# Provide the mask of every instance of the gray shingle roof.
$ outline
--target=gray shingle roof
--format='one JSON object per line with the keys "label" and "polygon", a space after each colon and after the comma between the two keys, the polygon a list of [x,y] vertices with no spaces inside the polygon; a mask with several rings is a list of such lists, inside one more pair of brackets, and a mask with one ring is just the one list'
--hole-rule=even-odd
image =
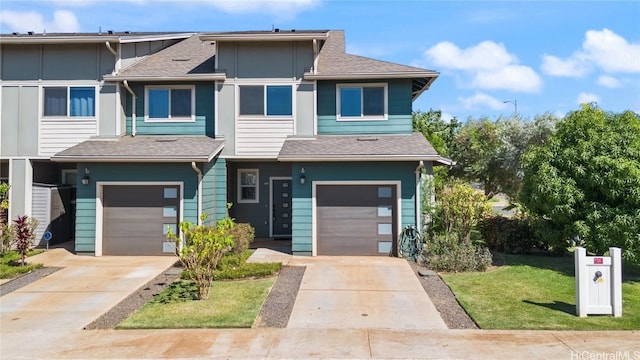
{"label": "gray shingle roof", "polygon": [[211,138],[206,136],[124,136],[113,139],[94,139],[88,140],[55,154],[52,158],[53,161],[84,161],[107,162],[135,162],[139,161],[162,162],[188,162],[192,161],[207,162],[220,153],[224,144],[224,140]]}
{"label": "gray shingle roof", "polygon": [[309,73],[305,74],[305,78],[310,79],[361,79],[384,78],[411,78],[413,81],[413,98],[416,98],[433,83],[440,74],[435,71],[378,60],[345,53],[345,46],[344,31],[334,30],[329,32],[329,36],[319,52],[317,68],[315,73]]}
{"label": "gray shingle roof", "polygon": [[208,42],[204,42],[199,39],[199,35],[194,35],[186,39],[148,56],[140,61],[127,68],[122,70],[116,76],[105,76],[105,79],[117,80],[121,79],[132,80],[139,78],[146,80],[153,79],[162,80],[174,78],[182,78],[197,77],[205,75],[213,75],[215,72],[215,46]]}
{"label": "gray shingle roof", "polygon": [[435,161],[445,164],[449,164],[451,160],[441,157],[421,133],[414,133],[409,135],[320,135],[310,139],[298,139],[291,137],[286,140],[278,156],[278,160],[283,161],[408,161],[420,160]]}

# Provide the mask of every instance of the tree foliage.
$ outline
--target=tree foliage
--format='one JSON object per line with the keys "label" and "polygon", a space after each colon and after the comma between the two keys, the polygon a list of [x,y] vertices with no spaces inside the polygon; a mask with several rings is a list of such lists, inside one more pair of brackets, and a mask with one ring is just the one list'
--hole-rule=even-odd
{"label": "tree foliage", "polygon": [[578,236],[590,252],[603,253],[611,246],[622,247],[625,259],[640,260],[640,116],[632,112],[608,113],[592,105],[584,105],[581,109],[571,113],[557,125],[557,131],[542,145],[535,146],[523,156],[525,173],[520,199],[530,212],[543,218],[546,224],[546,236],[552,236],[560,245],[566,245],[566,240]]}
{"label": "tree foliage", "polygon": [[476,120],[471,118],[460,128],[453,141],[451,157],[457,163],[451,171],[452,175],[471,182],[479,182],[483,185],[486,197],[490,198],[499,193],[503,193],[515,200],[521,187],[523,175],[521,160],[522,155],[530,146],[542,144],[550,135],[553,131],[557,118],[548,113],[541,116],[536,116],[533,121],[525,121],[516,115],[508,118],[499,118],[495,123],[486,118]]}
{"label": "tree foliage", "polygon": [[442,111],[431,109],[427,112],[418,111],[413,113],[413,131],[421,132],[439,154],[446,157],[450,156],[452,143],[460,124],[455,117],[450,120],[452,121],[447,122],[442,119]]}

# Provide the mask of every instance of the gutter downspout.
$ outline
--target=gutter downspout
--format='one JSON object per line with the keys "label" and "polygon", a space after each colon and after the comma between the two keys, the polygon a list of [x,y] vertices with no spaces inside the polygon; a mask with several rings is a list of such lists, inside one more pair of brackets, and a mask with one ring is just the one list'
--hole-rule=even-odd
{"label": "gutter downspout", "polygon": [[421,159],[415,171],[416,187],[416,194],[415,198],[416,202],[416,230],[422,233],[421,213],[422,215],[421,202],[421,196],[422,198],[421,189],[421,180],[422,170],[424,167],[424,163]]}
{"label": "gutter downspout", "polygon": [[132,95],[132,132],[131,136],[134,137],[136,136],[136,103],[137,99],[136,95],[133,91],[129,86],[127,80],[123,80],[123,85],[128,92]]}
{"label": "gutter downspout", "polygon": [[113,72],[111,73],[114,75],[117,73],[119,65],[119,57],[117,51],[114,50],[111,45],[109,41],[106,41],[105,44],[106,47],[109,52],[113,54],[116,59],[115,61],[114,68]]}
{"label": "gutter downspout", "polygon": [[198,191],[197,208],[198,226],[202,225],[202,217],[201,219],[202,211],[202,183],[203,175],[202,171],[198,168],[195,162],[191,162],[191,166],[193,170],[197,173],[198,179]]}

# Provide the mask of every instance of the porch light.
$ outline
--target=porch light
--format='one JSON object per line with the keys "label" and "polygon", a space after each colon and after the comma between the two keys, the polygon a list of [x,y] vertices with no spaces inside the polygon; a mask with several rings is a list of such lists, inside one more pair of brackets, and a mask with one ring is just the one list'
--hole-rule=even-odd
{"label": "porch light", "polygon": [[87,175],[85,175],[81,180],[83,185],[88,185],[90,180],[90,177]]}
{"label": "porch light", "polygon": [[305,170],[304,168],[301,168],[300,173],[300,179],[299,177],[300,184],[304,185],[306,181]]}

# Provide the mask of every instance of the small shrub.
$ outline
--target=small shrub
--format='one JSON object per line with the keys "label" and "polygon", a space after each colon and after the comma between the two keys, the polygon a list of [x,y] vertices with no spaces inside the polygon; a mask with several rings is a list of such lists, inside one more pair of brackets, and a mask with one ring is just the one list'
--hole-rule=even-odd
{"label": "small shrub", "polygon": [[11,246],[14,238],[13,227],[7,224],[0,222],[0,256],[4,256],[11,250]]}
{"label": "small shrub", "polygon": [[154,296],[150,303],[161,304],[166,304],[189,301],[192,300],[198,300],[198,288],[194,282],[192,281],[179,280],[174,282],[159,294]]}
{"label": "small shrub", "polygon": [[488,248],[483,246],[470,243],[460,243],[457,234],[453,233],[448,235],[436,234],[425,244],[425,257],[427,267],[437,271],[449,271],[453,272],[476,271],[485,271],[492,262],[492,255]]}
{"label": "small shrub", "polygon": [[253,241],[255,236],[255,230],[250,224],[246,223],[238,223],[230,230],[230,234],[233,235],[234,246],[232,250],[235,253],[240,254],[248,250],[250,245]]}
{"label": "small shrub", "polygon": [[18,216],[14,221],[13,228],[14,226],[13,233],[14,239],[12,244],[21,255],[22,265],[25,266],[27,254],[33,247],[33,241],[35,238],[35,230],[37,227],[37,220],[33,218],[29,218],[26,214],[22,216]]}
{"label": "small shrub", "polygon": [[479,224],[479,229],[486,245],[491,249],[507,253],[522,254],[529,253],[535,250],[547,250],[547,246],[539,240],[529,219],[523,218],[508,218],[501,216],[496,216],[482,219]]}
{"label": "small shrub", "polygon": [[[231,252],[227,253],[221,258],[213,275],[213,280],[230,280],[248,278],[259,278],[272,276],[279,272],[281,265],[280,263],[247,263],[246,261],[253,252],[248,250],[239,254]],[[181,275],[181,279],[190,279],[192,274],[186,269]]]}

